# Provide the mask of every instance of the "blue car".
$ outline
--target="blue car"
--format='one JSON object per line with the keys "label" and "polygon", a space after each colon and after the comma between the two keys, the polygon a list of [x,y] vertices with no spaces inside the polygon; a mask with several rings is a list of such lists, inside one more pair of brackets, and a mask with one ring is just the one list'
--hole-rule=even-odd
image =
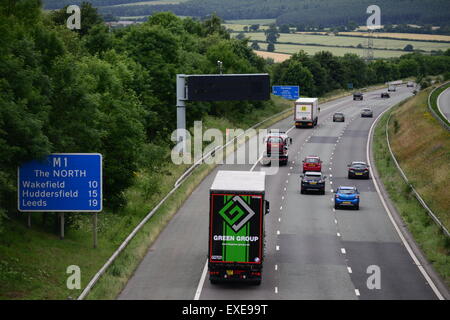
{"label": "blue car", "polygon": [[341,207],[342,206],[347,206],[355,208],[357,210],[359,210],[360,196],[358,191],[356,187],[352,187],[340,186],[335,192],[335,200],[334,198],[335,209],[337,209]]}

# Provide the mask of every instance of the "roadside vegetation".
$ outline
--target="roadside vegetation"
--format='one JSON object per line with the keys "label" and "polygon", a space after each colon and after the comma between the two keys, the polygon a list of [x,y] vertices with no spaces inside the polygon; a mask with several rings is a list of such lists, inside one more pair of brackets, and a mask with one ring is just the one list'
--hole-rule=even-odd
{"label": "roadside vegetation", "polygon": [[406,175],[418,192],[448,230],[450,226],[450,208],[448,182],[450,178],[450,135],[432,116],[427,107],[427,98],[432,88],[420,92],[417,96],[394,108],[380,119],[374,134],[374,156],[377,169],[390,198],[416,241],[428,260],[446,283],[450,286],[450,240],[440,229],[428,215],[426,211],[416,199],[398,171],[387,147],[385,130],[389,114],[393,114],[389,122],[389,135],[391,146],[395,155]]}
{"label": "roadside vegetation", "polygon": [[[446,124],[450,126],[450,123],[447,118],[443,115],[442,114],[438,107],[438,98],[441,93],[450,87],[450,83],[440,88],[435,90],[431,95],[430,101],[431,105],[431,107],[435,112]],[[450,80],[450,73],[446,76],[447,79],[445,80]]]}

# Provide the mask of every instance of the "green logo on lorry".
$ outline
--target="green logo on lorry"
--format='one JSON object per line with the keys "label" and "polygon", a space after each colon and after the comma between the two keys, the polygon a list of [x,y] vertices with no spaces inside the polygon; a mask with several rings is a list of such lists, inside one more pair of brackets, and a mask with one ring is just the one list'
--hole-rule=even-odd
{"label": "green logo on lorry", "polygon": [[251,218],[255,213],[247,204],[242,198],[238,196],[234,196],[231,200],[228,201],[225,205],[219,212],[222,217],[232,228],[236,232],[238,232]]}

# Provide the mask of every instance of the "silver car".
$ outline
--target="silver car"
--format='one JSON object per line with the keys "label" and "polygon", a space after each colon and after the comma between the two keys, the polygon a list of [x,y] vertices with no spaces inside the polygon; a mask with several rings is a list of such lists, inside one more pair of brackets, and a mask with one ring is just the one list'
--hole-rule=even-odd
{"label": "silver car", "polygon": [[365,108],[363,109],[362,109],[361,113],[361,117],[373,117],[373,111],[369,108]]}

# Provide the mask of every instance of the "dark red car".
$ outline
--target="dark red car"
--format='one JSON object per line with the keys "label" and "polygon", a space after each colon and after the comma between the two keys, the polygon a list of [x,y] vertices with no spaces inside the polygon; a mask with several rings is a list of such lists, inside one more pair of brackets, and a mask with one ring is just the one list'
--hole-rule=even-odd
{"label": "dark red car", "polygon": [[322,164],[322,162],[318,156],[307,156],[303,161],[303,173],[310,171],[321,172]]}

